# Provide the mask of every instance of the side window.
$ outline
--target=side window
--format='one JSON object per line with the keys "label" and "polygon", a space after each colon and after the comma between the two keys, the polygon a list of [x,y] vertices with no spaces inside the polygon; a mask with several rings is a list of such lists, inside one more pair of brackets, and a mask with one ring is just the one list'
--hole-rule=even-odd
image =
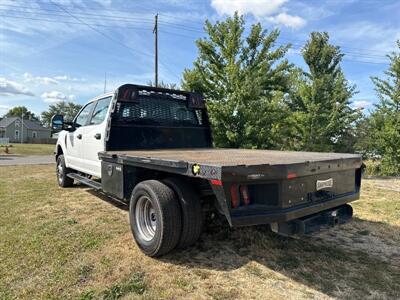
{"label": "side window", "polygon": [[108,98],[101,99],[97,101],[96,106],[93,112],[92,117],[90,121],[90,125],[95,125],[99,124],[103,122],[107,114],[107,111],[112,97],[106,97]]}
{"label": "side window", "polygon": [[95,104],[95,102],[91,102],[85,106],[77,116],[75,120],[75,126],[78,127],[85,126],[87,123],[88,118],[90,113],[91,112],[93,107]]}

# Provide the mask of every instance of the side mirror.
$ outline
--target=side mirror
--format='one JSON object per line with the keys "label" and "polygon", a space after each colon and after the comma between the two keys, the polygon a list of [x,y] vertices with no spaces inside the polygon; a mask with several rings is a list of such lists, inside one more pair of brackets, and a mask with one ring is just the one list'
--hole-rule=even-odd
{"label": "side mirror", "polygon": [[54,115],[51,120],[51,128],[52,130],[57,132],[63,130],[64,128],[64,116],[59,114],[55,115]]}

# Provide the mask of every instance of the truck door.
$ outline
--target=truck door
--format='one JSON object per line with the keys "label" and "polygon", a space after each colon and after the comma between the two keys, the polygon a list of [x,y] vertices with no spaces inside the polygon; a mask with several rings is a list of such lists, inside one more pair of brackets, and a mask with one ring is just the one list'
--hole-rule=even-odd
{"label": "truck door", "polygon": [[101,176],[101,162],[98,157],[98,153],[105,150],[105,145],[104,141],[106,128],[106,121],[110,104],[112,97],[110,96],[98,100],[95,102],[95,106],[87,124],[83,129],[82,134],[82,138],[84,147],[83,152],[83,156],[86,173],[99,177]]}
{"label": "truck door", "polygon": [[67,133],[66,150],[65,154],[68,167],[84,172],[85,172],[85,167],[83,159],[83,149],[85,148],[83,145],[84,142],[83,137],[83,133],[87,124],[90,115],[95,105],[95,102],[89,102],[78,114],[74,119],[74,123],[75,131]]}

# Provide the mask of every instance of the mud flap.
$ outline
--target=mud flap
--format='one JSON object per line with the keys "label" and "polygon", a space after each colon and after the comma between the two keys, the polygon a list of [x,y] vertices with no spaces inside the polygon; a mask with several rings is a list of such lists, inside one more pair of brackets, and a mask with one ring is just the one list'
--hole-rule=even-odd
{"label": "mud flap", "polygon": [[271,223],[270,226],[272,231],[278,234],[286,236],[299,236],[315,232],[320,231],[322,227],[333,227],[339,224],[343,224],[352,218],[353,210],[351,206],[347,204],[311,215],[287,222],[281,223]]}

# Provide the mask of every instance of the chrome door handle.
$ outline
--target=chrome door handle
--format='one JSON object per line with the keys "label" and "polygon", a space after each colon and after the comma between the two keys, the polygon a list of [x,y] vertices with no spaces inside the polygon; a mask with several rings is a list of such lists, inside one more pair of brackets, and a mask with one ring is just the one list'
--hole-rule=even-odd
{"label": "chrome door handle", "polygon": [[100,138],[101,140],[101,134],[100,133],[96,133],[94,136],[94,138],[99,140]]}
{"label": "chrome door handle", "polygon": [[82,139],[82,134],[78,134],[77,137],[78,139]]}

